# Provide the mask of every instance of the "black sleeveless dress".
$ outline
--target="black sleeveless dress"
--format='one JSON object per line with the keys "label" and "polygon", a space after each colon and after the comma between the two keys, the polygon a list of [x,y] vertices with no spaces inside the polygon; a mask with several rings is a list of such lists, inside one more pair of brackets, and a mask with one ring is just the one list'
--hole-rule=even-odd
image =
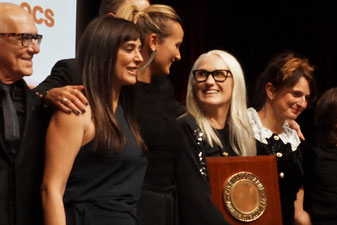
{"label": "black sleeveless dress", "polygon": [[119,105],[116,112],[116,118],[121,129],[126,138],[126,143],[123,149],[118,153],[97,153],[92,151],[92,141],[81,148],[75,160],[66,188],[64,196],[64,202],[66,213],[67,225],[110,225],[114,224],[123,225],[130,225],[137,224],[136,215],[136,206],[138,201],[146,167],[147,161],[134,137],[124,117],[123,108]]}

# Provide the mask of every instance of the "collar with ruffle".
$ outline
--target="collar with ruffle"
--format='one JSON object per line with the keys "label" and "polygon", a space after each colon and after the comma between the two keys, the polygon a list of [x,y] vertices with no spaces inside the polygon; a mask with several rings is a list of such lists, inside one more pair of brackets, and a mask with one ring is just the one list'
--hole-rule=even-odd
{"label": "collar with ruffle", "polygon": [[[267,128],[263,126],[259,117],[255,109],[251,107],[247,109],[247,112],[248,116],[254,135],[255,139],[261,142],[261,143],[268,144],[267,139],[269,139],[273,134],[273,132]],[[292,151],[296,151],[301,142],[295,130],[289,127],[289,125],[286,121],[283,125],[284,132],[278,135],[284,144],[290,143],[292,150]]]}

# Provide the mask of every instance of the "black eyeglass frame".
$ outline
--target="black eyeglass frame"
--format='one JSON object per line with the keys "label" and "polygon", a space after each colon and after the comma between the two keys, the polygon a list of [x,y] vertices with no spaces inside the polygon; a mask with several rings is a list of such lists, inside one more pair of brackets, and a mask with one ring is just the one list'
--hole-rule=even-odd
{"label": "black eyeglass frame", "polygon": [[[192,71],[194,79],[198,82],[204,82],[208,79],[209,75],[212,75],[213,79],[217,82],[224,82],[228,79],[227,78],[232,76],[231,71],[229,70],[223,69],[219,69],[221,70],[216,70],[209,72],[211,71],[203,70],[194,70]],[[199,81],[196,76],[196,73],[200,71],[204,72],[208,75],[204,77],[206,78],[202,80],[199,79]],[[223,72],[224,70],[225,74],[225,75],[224,79],[218,79],[215,77],[215,73],[219,72]]]}
{"label": "black eyeglass frame", "polygon": [[22,41],[21,42],[22,47],[29,47],[31,45],[32,41],[33,38],[39,46],[43,37],[44,36],[39,34],[21,33],[0,33],[0,36],[4,36],[9,38],[10,37],[18,37],[18,39]]}

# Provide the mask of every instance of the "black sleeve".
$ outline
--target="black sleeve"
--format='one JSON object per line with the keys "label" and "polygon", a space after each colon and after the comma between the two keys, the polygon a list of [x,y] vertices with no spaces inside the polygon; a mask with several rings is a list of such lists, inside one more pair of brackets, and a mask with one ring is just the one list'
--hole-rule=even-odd
{"label": "black sleeve", "polygon": [[49,90],[53,88],[66,86],[67,85],[77,85],[82,84],[81,79],[82,81],[81,76],[80,67],[78,62],[77,59],[64,59],[66,60],[61,60],[56,63],[52,69],[51,74],[35,88],[34,87],[34,91],[39,93],[42,94]]}
{"label": "black sleeve", "polygon": [[223,215],[220,211],[214,204],[211,199],[211,192],[209,183],[207,178],[201,174],[199,170],[201,167],[199,163],[196,139],[193,134],[193,130],[189,127],[187,123],[180,119],[179,120],[182,130],[185,134],[186,141],[185,146],[182,150],[177,162],[177,182],[178,200],[180,224],[183,225],[227,225],[229,224],[225,219]]}

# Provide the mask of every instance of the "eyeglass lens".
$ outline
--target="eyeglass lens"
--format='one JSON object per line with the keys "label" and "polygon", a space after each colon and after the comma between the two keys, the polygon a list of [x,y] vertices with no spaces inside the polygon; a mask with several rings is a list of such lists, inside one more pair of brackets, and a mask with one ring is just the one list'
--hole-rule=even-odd
{"label": "eyeglass lens", "polygon": [[207,80],[209,75],[213,75],[212,76],[215,81],[222,82],[226,80],[230,72],[227,70],[215,70],[211,72],[204,70],[195,70],[194,72],[194,76],[196,80],[202,82]]}
{"label": "eyeglass lens", "polygon": [[27,47],[28,47],[31,45],[33,38],[34,40],[37,44],[38,45],[40,45],[42,39],[42,35],[35,35],[29,34],[25,34],[20,38],[21,40],[22,46]]}
{"label": "eyeglass lens", "polygon": [[32,42],[32,38],[38,44],[36,45],[40,45],[41,41],[43,36],[38,34],[20,33],[19,34],[15,33],[0,33],[1,36],[10,37],[15,37],[19,40],[21,41],[21,45],[24,47],[29,47],[31,44]]}

